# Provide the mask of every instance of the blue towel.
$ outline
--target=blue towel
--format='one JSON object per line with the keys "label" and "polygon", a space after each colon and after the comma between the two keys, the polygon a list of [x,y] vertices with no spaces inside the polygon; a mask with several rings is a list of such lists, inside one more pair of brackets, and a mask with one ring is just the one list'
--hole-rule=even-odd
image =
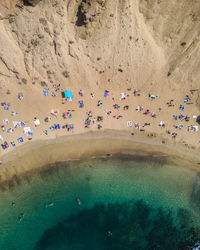
{"label": "blue towel", "polygon": [[49,96],[49,92],[47,90],[43,90],[44,97],[45,96]]}
{"label": "blue towel", "polygon": [[17,139],[18,143],[22,143],[24,141],[22,137],[21,137]]}
{"label": "blue towel", "polygon": [[54,131],[54,127],[52,126],[51,125],[50,130]]}

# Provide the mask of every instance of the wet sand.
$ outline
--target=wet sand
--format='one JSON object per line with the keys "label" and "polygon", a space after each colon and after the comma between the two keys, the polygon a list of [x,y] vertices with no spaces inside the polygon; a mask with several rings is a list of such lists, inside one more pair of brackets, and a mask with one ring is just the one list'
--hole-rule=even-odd
{"label": "wet sand", "polygon": [[197,150],[187,148],[182,145],[175,142],[168,141],[165,139],[164,145],[161,137],[150,137],[135,133],[137,134],[132,135],[126,131],[107,130],[100,132],[91,132],[80,134],[59,137],[55,139],[29,142],[4,155],[1,159],[3,163],[0,168],[0,182],[2,183],[30,172],[53,163],[71,160],[84,159],[103,156],[108,157],[113,154],[121,153],[122,154],[129,154],[139,156],[147,155],[152,156],[156,159],[159,156],[166,157],[169,162],[172,161],[175,163],[187,166],[196,170],[200,169],[200,156]]}

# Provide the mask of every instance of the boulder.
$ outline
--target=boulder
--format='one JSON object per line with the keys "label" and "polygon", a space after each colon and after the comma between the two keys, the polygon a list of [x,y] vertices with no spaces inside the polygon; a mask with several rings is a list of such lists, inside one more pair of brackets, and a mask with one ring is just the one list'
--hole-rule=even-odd
{"label": "boulder", "polygon": [[35,6],[41,1],[39,0],[24,0],[24,4],[27,5]]}

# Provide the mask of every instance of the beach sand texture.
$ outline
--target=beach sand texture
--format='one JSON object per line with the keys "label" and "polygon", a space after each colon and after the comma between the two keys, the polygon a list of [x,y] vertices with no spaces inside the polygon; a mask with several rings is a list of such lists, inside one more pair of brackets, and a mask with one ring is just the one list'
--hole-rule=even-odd
{"label": "beach sand texture", "polygon": [[[8,142],[9,148],[0,151],[1,169],[1,182],[14,175],[55,161],[115,152],[135,150],[139,151],[158,152],[175,155],[187,156],[198,164],[199,150],[199,131],[195,131],[194,126],[198,125],[195,118],[200,112],[199,57],[197,56],[200,49],[199,36],[200,21],[198,17],[200,6],[199,2],[182,0],[176,3],[172,0],[168,1],[116,1],[112,0],[80,1],[59,1],[53,2],[46,0],[34,4],[30,1],[18,2],[15,8],[15,1],[0,1],[0,101],[5,104],[0,106],[0,125],[4,126],[0,133],[3,139],[0,143]],[[17,128],[13,127],[13,121],[23,121],[33,132],[33,136],[26,136],[22,127]],[[69,132],[65,129],[51,131],[49,127],[58,123],[62,126],[67,123],[74,123],[74,130]],[[73,102],[67,102],[62,96],[63,90],[71,90],[74,95]],[[88,111],[92,111],[92,115],[89,128],[85,128],[85,121],[88,117]],[[71,112],[72,118],[63,119],[63,113]],[[40,121],[40,125],[36,128],[33,121],[36,116]],[[51,114],[52,109],[58,109],[59,113],[56,117]],[[79,100],[84,100],[84,108],[79,108]],[[99,116],[103,116],[103,121],[93,122]],[[102,107],[97,106],[99,99],[104,103]],[[113,104],[119,104],[120,110],[114,109]],[[109,91],[109,97],[104,97],[105,89]],[[143,106],[143,110],[136,112],[137,106]],[[23,99],[19,101],[18,94],[23,93]],[[127,127],[127,121],[132,121],[132,127]],[[22,136],[24,141],[20,143],[16,140]],[[52,117],[48,123],[43,120],[47,117]],[[125,93],[125,100],[121,100],[121,93]],[[147,116],[143,114],[147,109],[151,112]],[[84,90],[83,97],[78,94],[80,90]],[[158,126],[162,120],[166,127]],[[98,129],[98,123],[102,126],[102,133]],[[7,132],[9,128],[14,128],[12,133]],[[185,117],[175,119],[172,115]],[[118,119],[112,117],[117,115],[123,116]],[[156,150],[151,144],[158,144]],[[9,123],[5,123],[5,119],[9,119]],[[44,96],[47,91],[50,96]],[[157,117],[151,117],[154,112]],[[184,120],[189,115],[189,121]],[[48,130],[48,136],[43,132]],[[180,105],[185,106],[182,111]],[[105,113],[111,111],[110,116]],[[150,149],[144,145],[151,145]],[[116,136],[121,137],[115,141]],[[17,146],[12,146],[11,141]],[[94,98],[90,97],[94,92]],[[173,132],[176,138],[172,138]]]}

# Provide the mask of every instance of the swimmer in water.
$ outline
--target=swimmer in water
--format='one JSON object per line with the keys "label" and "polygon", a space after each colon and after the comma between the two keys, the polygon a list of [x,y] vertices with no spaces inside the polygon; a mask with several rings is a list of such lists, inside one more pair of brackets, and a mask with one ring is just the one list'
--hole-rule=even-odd
{"label": "swimmer in water", "polygon": [[21,221],[24,217],[24,213],[20,213],[18,217],[18,221]]}
{"label": "swimmer in water", "polygon": [[81,202],[79,198],[76,199],[78,200],[76,200],[79,206],[80,204],[81,206]]}
{"label": "swimmer in water", "polygon": [[112,232],[110,230],[106,233],[108,233],[108,236],[112,236]]}
{"label": "swimmer in water", "polygon": [[46,203],[46,208],[49,207],[51,207],[55,205],[53,204],[55,203],[51,202],[47,204]]}
{"label": "swimmer in water", "polygon": [[11,207],[14,207],[16,206],[16,204],[13,200],[11,205],[13,206]]}

